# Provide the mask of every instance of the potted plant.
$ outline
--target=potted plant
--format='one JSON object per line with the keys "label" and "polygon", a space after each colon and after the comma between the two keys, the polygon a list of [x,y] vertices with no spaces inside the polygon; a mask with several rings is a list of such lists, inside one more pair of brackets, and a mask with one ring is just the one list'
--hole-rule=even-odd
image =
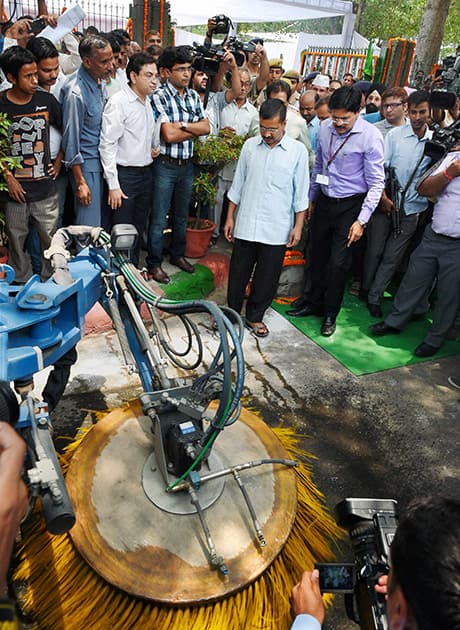
{"label": "potted plant", "polygon": [[194,159],[197,166],[193,183],[193,196],[192,201],[196,210],[196,217],[189,217],[187,229],[185,255],[194,258],[198,258],[205,255],[214,230],[216,226],[211,220],[201,218],[201,209],[204,204],[214,207],[216,195],[215,179],[218,173],[225,165],[238,159],[245,138],[235,134],[233,130],[227,128],[221,130],[218,135],[207,136],[204,140],[196,139],[194,146]]}

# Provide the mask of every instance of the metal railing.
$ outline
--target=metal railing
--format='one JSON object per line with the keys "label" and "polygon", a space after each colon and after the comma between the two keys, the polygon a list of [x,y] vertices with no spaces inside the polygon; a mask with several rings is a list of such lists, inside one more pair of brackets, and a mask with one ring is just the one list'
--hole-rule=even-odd
{"label": "metal railing", "polygon": [[[341,79],[345,73],[351,73],[355,78],[360,76],[363,68],[367,50],[365,49],[348,49],[333,47],[315,48],[304,49],[301,54],[301,68],[300,72],[304,76],[311,72],[316,71]],[[378,56],[373,56],[374,68],[377,62]]]}
{"label": "metal railing", "polygon": [[[47,0],[48,14],[60,15],[64,8],[68,9],[78,3],[87,14],[82,22],[77,26],[77,30],[82,31],[89,26],[94,26],[100,31],[106,32],[116,28],[126,28],[129,16],[129,6],[126,4],[119,4],[105,0],[81,0],[77,2],[74,0]],[[28,14],[34,17],[37,15],[36,1],[24,0],[21,7],[19,2],[15,17]]]}

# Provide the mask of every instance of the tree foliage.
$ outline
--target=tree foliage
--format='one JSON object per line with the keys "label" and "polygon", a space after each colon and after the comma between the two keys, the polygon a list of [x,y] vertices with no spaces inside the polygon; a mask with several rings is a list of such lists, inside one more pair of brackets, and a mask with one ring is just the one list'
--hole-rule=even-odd
{"label": "tree foliage", "polygon": [[[364,4],[360,22],[357,26],[357,30],[367,38],[386,40],[390,37],[398,37],[417,38],[426,3],[426,0],[385,0],[362,0]],[[443,40],[444,46],[454,46],[460,42],[460,4],[455,0],[451,5],[445,28]]]}
{"label": "tree foliage", "polygon": [[335,16],[331,17],[303,20],[298,20],[279,22],[249,23],[238,23],[238,33],[264,32],[285,34],[286,33],[292,33],[296,34],[300,32],[320,34],[334,34],[342,32],[343,16]]}

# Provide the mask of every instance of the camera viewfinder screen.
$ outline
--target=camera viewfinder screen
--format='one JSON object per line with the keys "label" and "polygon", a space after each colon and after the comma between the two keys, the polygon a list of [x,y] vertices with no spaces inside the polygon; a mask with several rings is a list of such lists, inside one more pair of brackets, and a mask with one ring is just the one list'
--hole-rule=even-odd
{"label": "camera viewfinder screen", "polygon": [[352,564],[317,564],[316,567],[318,568],[320,575],[320,590],[323,592],[337,592],[341,593],[348,592],[353,592],[355,583],[355,566]]}

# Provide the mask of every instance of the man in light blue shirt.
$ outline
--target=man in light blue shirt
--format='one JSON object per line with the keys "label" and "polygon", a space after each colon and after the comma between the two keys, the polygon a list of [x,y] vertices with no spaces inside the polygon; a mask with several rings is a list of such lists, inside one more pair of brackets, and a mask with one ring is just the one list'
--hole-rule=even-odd
{"label": "man in light blue shirt", "polygon": [[102,121],[102,114],[107,98],[104,79],[110,78],[113,62],[113,53],[108,40],[100,35],[90,35],[83,38],[79,45],[79,53],[82,59],[82,65],[63,87],[61,93],[64,126],[62,140],[64,152],[64,163],[72,172],[71,180],[76,202],[76,222],[80,225],[101,226],[102,178],[102,169],[98,151]]}
{"label": "man in light blue shirt", "polygon": [[[232,186],[228,192],[229,206],[224,231],[226,238],[234,243],[229,272],[228,295],[228,305],[239,313],[242,308],[246,286],[254,269],[251,291],[246,308],[246,324],[256,336],[263,337],[269,333],[263,321],[264,314],[275,296],[282,267],[286,246],[291,247],[299,243],[308,202],[309,175],[308,170],[308,152],[302,143],[289,137],[286,133],[286,106],[280,99],[272,98],[263,103],[260,110],[260,136],[248,139],[241,152]],[[235,220],[235,210],[238,205],[238,212]]]}
{"label": "man in light blue shirt", "polygon": [[382,317],[380,302],[386,289],[409,247],[417,227],[420,214],[427,208],[427,200],[418,193],[415,187],[418,180],[430,163],[430,158],[424,156],[425,144],[433,136],[427,125],[430,114],[429,95],[425,90],[411,93],[408,102],[409,122],[405,125],[394,128],[386,135],[384,157],[386,167],[394,167],[400,189],[398,193],[400,228],[400,234],[393,233],[390,215],[393,208],[393,202],[383,192],[381,204],[382,210],[374,215],[368,227],[368,241],[364,265],[363,291],[368,290],[367,301],[370,314],[374,317]]}
{"label": "man in light blue shirt", "polygon": [[314,90],[306,90],[301,96],[299,100],[299,112],[306,122],[309,137],[313,152],[316,153],[317,145],[317,140],[320,122],[319,118],[316,116],[315,107],[317,101],[319,100]]}
{"label": "man in light blue shirt", "polygon": [[438,199],[433,207],[433,222],[427,225],[421,242],[411,255],[406,273],[396,294],[391,312],[384,320],[370,327],[371,334],[378,336],[400,333],[409,321],[419,305],[436,281],[437,285],[437,295],[433,310],[433,320],[425,335],[423,342],[415,349],[414,354],[420,357],[428,357],[437,353],[454,323],[460,308],[460,142],[445,157],[434,172],[421,183],[418,188],[420,194]]}

